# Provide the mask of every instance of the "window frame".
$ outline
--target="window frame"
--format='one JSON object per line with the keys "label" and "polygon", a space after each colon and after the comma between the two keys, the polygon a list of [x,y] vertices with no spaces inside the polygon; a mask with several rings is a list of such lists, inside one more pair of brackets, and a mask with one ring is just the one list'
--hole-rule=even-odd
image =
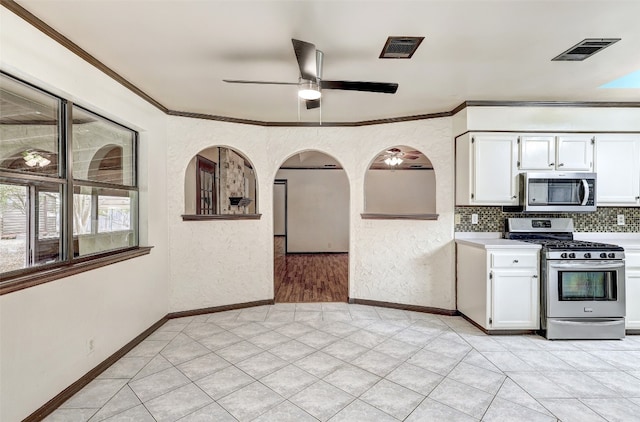
{"label": "window frame", "polygon": [[[197,154],[196,159],[196,193],[195,197],[196,203],[196,215],[218,215],[218,187],[219,183],[218,168],[217,164],[213,161]],[[209,174],[213,176],[213,188],[211,192],[212,199],[212,203],[209,210],[203,210],[202,203],[203,200],[202,195],[202,185],[201,172],[212,168],[214,171],[205,171]],[[205,213],[202,211],[212,211]]]}
{"label": "window frame", "polygon": [[[61,192],[60,229],[60,257],[56,262],[34,265],[10,271],[0,272],[0,295],[47,282],[149,253],[151,247],[139,247],[140,221],[139,215],[140,207],[140,198],[138,174],[139,170],[139,133],[132,129],[88,109],[0,70],[0,78],[5,78],[56,100],[58,104],[57,118],[58,122],[58,171],[54,176],[0,168],[0,182],[25,186],[29,193],[39,184],[57,185]],[[135,245],[82,255],[74,256],[73,213],[73,203],[75,186],[92,188],[92,192],[97,192],[99,188],[135,192],[136,199],[130,210],[134,227],[131,229],[135,236]],[[74,107],[108,124],[117,126],[132,133],[132,185],[109,183],[73,178],[73,111]],[[37,227],[38,215],[27,215],[26,226]]]}

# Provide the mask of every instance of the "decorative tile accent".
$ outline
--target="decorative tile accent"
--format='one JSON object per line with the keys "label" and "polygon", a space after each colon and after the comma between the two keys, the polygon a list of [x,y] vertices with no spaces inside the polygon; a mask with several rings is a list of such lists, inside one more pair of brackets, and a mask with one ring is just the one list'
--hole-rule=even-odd
{"label": "decorative tile accent", "polygon": [[[595,212],[585,213],[568,213],[546,214],[504,212],[501,206],[481,206],[475,207],[455,206],[455,214],[460,215],[460,224],[455,224],[455,232],[504,232],[505,219],[522,217],[541,218],[572,217],[574,221],[575,232],[597,232],[636,233],[640,232],[640,207],[598,207]],[[617,214],[624,214],[626,224],[622,226],[617,225]],[[478,214],[478,224],[471,224],[471,214]]]}

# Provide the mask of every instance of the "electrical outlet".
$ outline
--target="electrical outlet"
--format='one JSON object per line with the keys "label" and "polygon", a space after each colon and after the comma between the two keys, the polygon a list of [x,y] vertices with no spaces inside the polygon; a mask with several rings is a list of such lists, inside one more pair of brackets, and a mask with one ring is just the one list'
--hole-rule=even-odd
{"label": "electrical outlet", "polygon": [[625,219],[624,214],[618,214],[617,217],[617,225],[625,225]]}
{"label": "electrical outlet", "polygon": [[454,214],[454,224],[458,225],[461,224],[461,218],[460,214]]}
{"label": "electrical outlet", "polygon": [[94,352],[95,346],[95,340],[92,338],[91,338],[87,340],[87,354],[90,354]]}
{"label": "electrical outlet", "polygon": [[471,224],[475,224],[474,225],[478,224],[478,214],[472,214],[471,217]]}

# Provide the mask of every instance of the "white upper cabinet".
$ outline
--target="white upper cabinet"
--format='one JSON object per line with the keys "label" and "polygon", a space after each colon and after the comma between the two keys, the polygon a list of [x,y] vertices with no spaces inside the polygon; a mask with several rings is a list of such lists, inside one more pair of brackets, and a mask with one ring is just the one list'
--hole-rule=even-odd
{"label": "white upper cabinet", "polygon": [[556,169],[562,171],[593,171],[594,139],[593,135],[564,135],[557,137],[556,146]]}
{"label": "white upper cabinet", "polygon": [[480,134],[468,134],[458,138],[456,145],[456,205],[518,205],[517,160],[517,134],[500,134],[482,133]]}
{"label": "white upper cabinet", "polygon": [[640,135],[610,135],[604,134],[596,136],[596,151],[595,168],[597,175],[597,205],[624,206],[640,206]]}
{"label": "white upper cabinet", "polygon": [[520,162],[519,169],[525,171],[593,171],[593,154],[594,148],[593,136],[589,135],[562,135],[558,136],[546,135],[522,135],[520,138]]}
{"label": "white upper cabinet", "polygon": [[529,170],[546,171],[555,169],[555,145],[556,141],[554,136],[530,136],[526,135],[520,137],[520,170]]}

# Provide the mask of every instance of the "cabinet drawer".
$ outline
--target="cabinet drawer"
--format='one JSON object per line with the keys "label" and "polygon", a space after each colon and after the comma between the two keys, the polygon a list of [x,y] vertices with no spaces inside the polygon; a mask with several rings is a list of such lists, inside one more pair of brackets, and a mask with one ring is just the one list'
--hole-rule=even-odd
{"label": "cabinet drawer", "polygon": [[491,253],[491,266],[495,268],[537,268],[538,263],[537,258],[537,254],[528,254],[498,253]]}

